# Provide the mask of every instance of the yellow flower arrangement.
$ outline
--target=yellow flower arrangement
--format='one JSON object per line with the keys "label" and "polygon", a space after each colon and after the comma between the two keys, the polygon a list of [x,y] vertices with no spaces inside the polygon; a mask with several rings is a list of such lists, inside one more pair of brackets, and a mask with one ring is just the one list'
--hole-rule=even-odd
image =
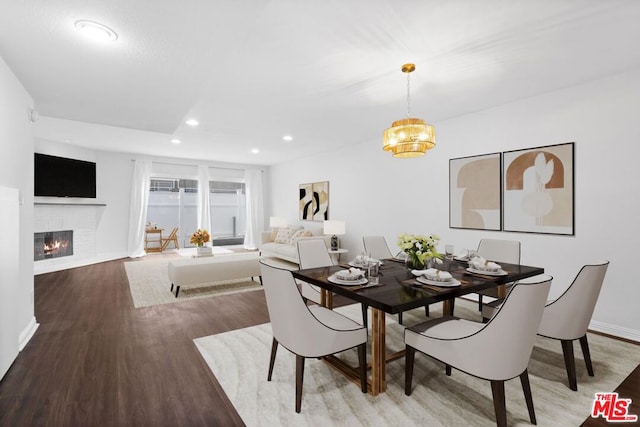
{"label": "yellow flower arrangement", "polygon": [[207,230],[197,229],[192,235],[190,239],[190,243],[198,246],[202,246],[206,243],[210,241],[211,237],[208,231]]}

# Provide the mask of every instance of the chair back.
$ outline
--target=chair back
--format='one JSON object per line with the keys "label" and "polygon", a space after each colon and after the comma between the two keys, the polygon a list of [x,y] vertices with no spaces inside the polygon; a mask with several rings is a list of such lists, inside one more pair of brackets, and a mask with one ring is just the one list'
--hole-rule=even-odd
{"label": "chair back", "polygon": [[327,327],[316,319],[303,301],[290,270],[283,269],[266,264],[264,261],[260,261],[262,279],[273,335],[278,342],[286,348],[296,354],[307,357],[315,357],[319,354],[323,354],[321,349],[326,346]]}
{"label": "chair back", "polygon": [[556,339],[569,340],[577,339],[585,335],[594,311],[609,263],[609,260],[593,264],[589,264],[582,267],[572,283],[561,296],[546,306],[539,330],[540,335]]}
{"label": "chair back", "polygon": [[478,246],[478,255],[488,260],[513,264],[520,264],[521,252],[521,245],[519,241],[492,239],[481,239]]}
{"label": "chair back", "polygon": [[297,242],[299,265],[301,269],[324,267],[333,265],[333,262],[328,252],[328,249],[324,240],[322,239],[302,239]]}
{"label": "chair back", "polygon": [[469,354],[468,363],[468,372],[479,377],[492,380],[507,380],[519,375],[527,368],[551,283],[552,277],[548,275],[540,275],[517,282],[511,289],[504,302],[495,315],[473,338],[474,345],[469,348],[473,350],[473,355]]}
{"label": "chair back", "polygon": [[370,257],[377,259],[385,259],[394,258],[388,246],[384,236],[363,236],[363,243],[365,251],[369,254]]}

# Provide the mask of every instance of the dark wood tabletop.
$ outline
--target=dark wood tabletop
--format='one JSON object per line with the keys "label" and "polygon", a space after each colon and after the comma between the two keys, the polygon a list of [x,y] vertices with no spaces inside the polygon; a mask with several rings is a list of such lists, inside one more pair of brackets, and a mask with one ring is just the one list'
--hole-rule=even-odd
{"label": "dark wood tabletop", "polygon": [[410,269],[405,266],[404,262],[393,259],[385,259],[380,269],[380,285],[372,287],[363,287],[343,286],[329,282],[327,278],[334,273],[350,266],[344,265],[298,270],[292,272],[295,278],[323,288],[334,293],[383,311],[387,313],[394,314],[426,305],[505,284],[544,273],[544,268],[504,263],[500,262],[501,268],[509,274],[502,276],[488,276],[472,274],[465,271],[468,266],[466,262],[451,260],[443,260],[443,264],[439,264],[437,268],[444,271],[448,271],[453,277],[461,282],[461,286],[453,287],[440,287],[424,285],[417,281]]}

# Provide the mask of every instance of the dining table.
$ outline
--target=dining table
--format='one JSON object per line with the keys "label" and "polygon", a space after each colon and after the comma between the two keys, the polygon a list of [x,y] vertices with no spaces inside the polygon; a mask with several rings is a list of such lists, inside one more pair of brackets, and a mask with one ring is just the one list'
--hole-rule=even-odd
{"label": "dining table", "polygon": [[[337,284],[329,280],[339,270],[352,268],[345,264],[291,271],[296,279],[315,285],[321,289],[321,304],[329,308],[333,307],[333,293],[368,306],[371,311],[371,357],[370,376],[368,380],[368,392],[374,396],[386,391],[386,363],[403,357],[404,350],[387,355],[386,342],[386,314],[396,314],[438,302],[443,302],[443,315],[453,315],[455,298],[491,288],[497,288],[499,295],[504,296],[504,285],[513,282],[544,273],[544,268],[517,264],[500,263],[501,269],[499,275],[495,273],[482,274],[469,272],[469,265],[465,260],[453,259],[444,259],[436,268],[441,271],[448,271],[460,284],[456,286],[439,286],[419,280],[403,260],[393,258],[381,260],[379,280],[374,286],[368,283],[358,286]],[[353,381],[359,382],[357,370],[333,355],[324,359]]]}

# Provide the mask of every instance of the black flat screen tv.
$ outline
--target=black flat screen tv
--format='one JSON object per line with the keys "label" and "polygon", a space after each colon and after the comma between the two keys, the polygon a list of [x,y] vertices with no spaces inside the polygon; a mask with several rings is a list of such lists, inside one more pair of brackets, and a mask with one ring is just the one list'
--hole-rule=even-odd
{"label": "black flat screen tv", "polygon": [[34,162],[34,196],[92,198],[96,198],[96,163],[92,162],[35,153]]}

